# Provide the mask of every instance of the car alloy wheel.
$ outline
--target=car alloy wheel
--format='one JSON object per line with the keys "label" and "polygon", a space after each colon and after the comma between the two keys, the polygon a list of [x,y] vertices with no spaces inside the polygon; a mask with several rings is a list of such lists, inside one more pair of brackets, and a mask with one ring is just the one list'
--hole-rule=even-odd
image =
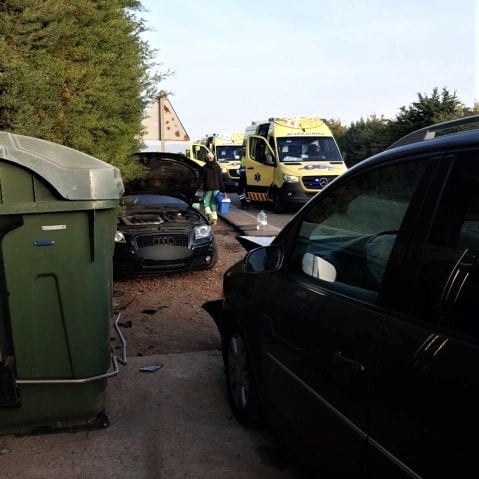
{"label": "car alloy wheel", "polygon": [[257,427],[262,423],[257,392],[244,342],[240,333],[233,333],[228,339],[225,358],[226,373],[229,397],[232,410],[237,420],[244,425],[250,427]]}

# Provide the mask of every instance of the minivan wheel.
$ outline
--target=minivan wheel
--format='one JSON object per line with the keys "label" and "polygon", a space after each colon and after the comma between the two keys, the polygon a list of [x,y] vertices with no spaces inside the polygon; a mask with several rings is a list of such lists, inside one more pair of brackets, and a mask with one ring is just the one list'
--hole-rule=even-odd
{"label": "minivan wheel", "polygon": [[236,332],[229,336],[228,340],[224,346],[224,354],[225,368],[229,400],[235,418],[242,424],[248,427],[257,427],[261,425],[262,421],[257,390],[253,375],[251,370],[251,366],[243,339],[240,333]]}

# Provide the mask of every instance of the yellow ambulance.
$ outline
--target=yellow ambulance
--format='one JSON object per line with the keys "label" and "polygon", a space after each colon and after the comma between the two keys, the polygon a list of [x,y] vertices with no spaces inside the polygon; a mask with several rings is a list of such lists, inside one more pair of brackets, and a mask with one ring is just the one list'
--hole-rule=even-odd
{"label": "yellow ambulance", "polygon": [[185,156],[195,162],[201,166],[205,165],[205,159],[207,151],[205,151],[204,155],[200,153],[200,149],[196,147],[199,146],[199,143],[194,143],[188,148],[184,151]]}
{"label": "yellow ambulance", "polygon": [[249,201],[271,202],[276,212],[293,207],[301,206],[347,169],[335,140],[329,128],[322,119],[311,117],[297,117],[295,118],[271,118],[265,121],[252,122],[245,130],[245,142],[246,194]]}
{"label": "yellow ambulance", "polygon": [[204,162],[208,151],[214,154],[221,168],[226,189],[230,191],[235,190],[238,184],[239,176],[240,161],[244,136],[241,132],[221,135],[216,134],[206,135],[204,138],[190,146],[190,157],[198,161]]}

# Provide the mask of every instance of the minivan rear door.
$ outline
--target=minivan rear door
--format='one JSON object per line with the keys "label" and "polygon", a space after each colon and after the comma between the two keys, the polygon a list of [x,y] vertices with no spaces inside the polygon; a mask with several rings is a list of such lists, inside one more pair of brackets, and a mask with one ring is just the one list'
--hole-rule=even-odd
{"label": "minivan rear door", "polygon": [[395,477],[449,477],[460,478],[471,477],[472,471],[477,469],[477,442],[470,438],[476,437],[479,424],[479,199],[479,150],[449,154],[439,162],[443,178],[430,193],[424,202],[414,230],[415,234],[405,256],[402,274],[395,278],[396,294],[384,299],[390,306],[390,313],[384,321],[372,373],[372,391],[371,420],[368,453],[369,463],[368,478]]}

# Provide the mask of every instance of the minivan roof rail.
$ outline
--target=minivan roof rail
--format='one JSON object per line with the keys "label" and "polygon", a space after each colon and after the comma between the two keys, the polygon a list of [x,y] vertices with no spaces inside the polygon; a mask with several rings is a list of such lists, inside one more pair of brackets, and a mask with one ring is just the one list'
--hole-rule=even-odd
{"label": "minivan roof rail", "polygon": [[[450,130],[457,128],[458,129],[466,125],[475,123],[479,125],[479,115],[473,115],[431,125],[413,132],[401,138],[392,144],[387,148],[388,150],[394,148],[435,138],[438,132]],[[458,131],[452,131],[448,134],[456,133]]]}

